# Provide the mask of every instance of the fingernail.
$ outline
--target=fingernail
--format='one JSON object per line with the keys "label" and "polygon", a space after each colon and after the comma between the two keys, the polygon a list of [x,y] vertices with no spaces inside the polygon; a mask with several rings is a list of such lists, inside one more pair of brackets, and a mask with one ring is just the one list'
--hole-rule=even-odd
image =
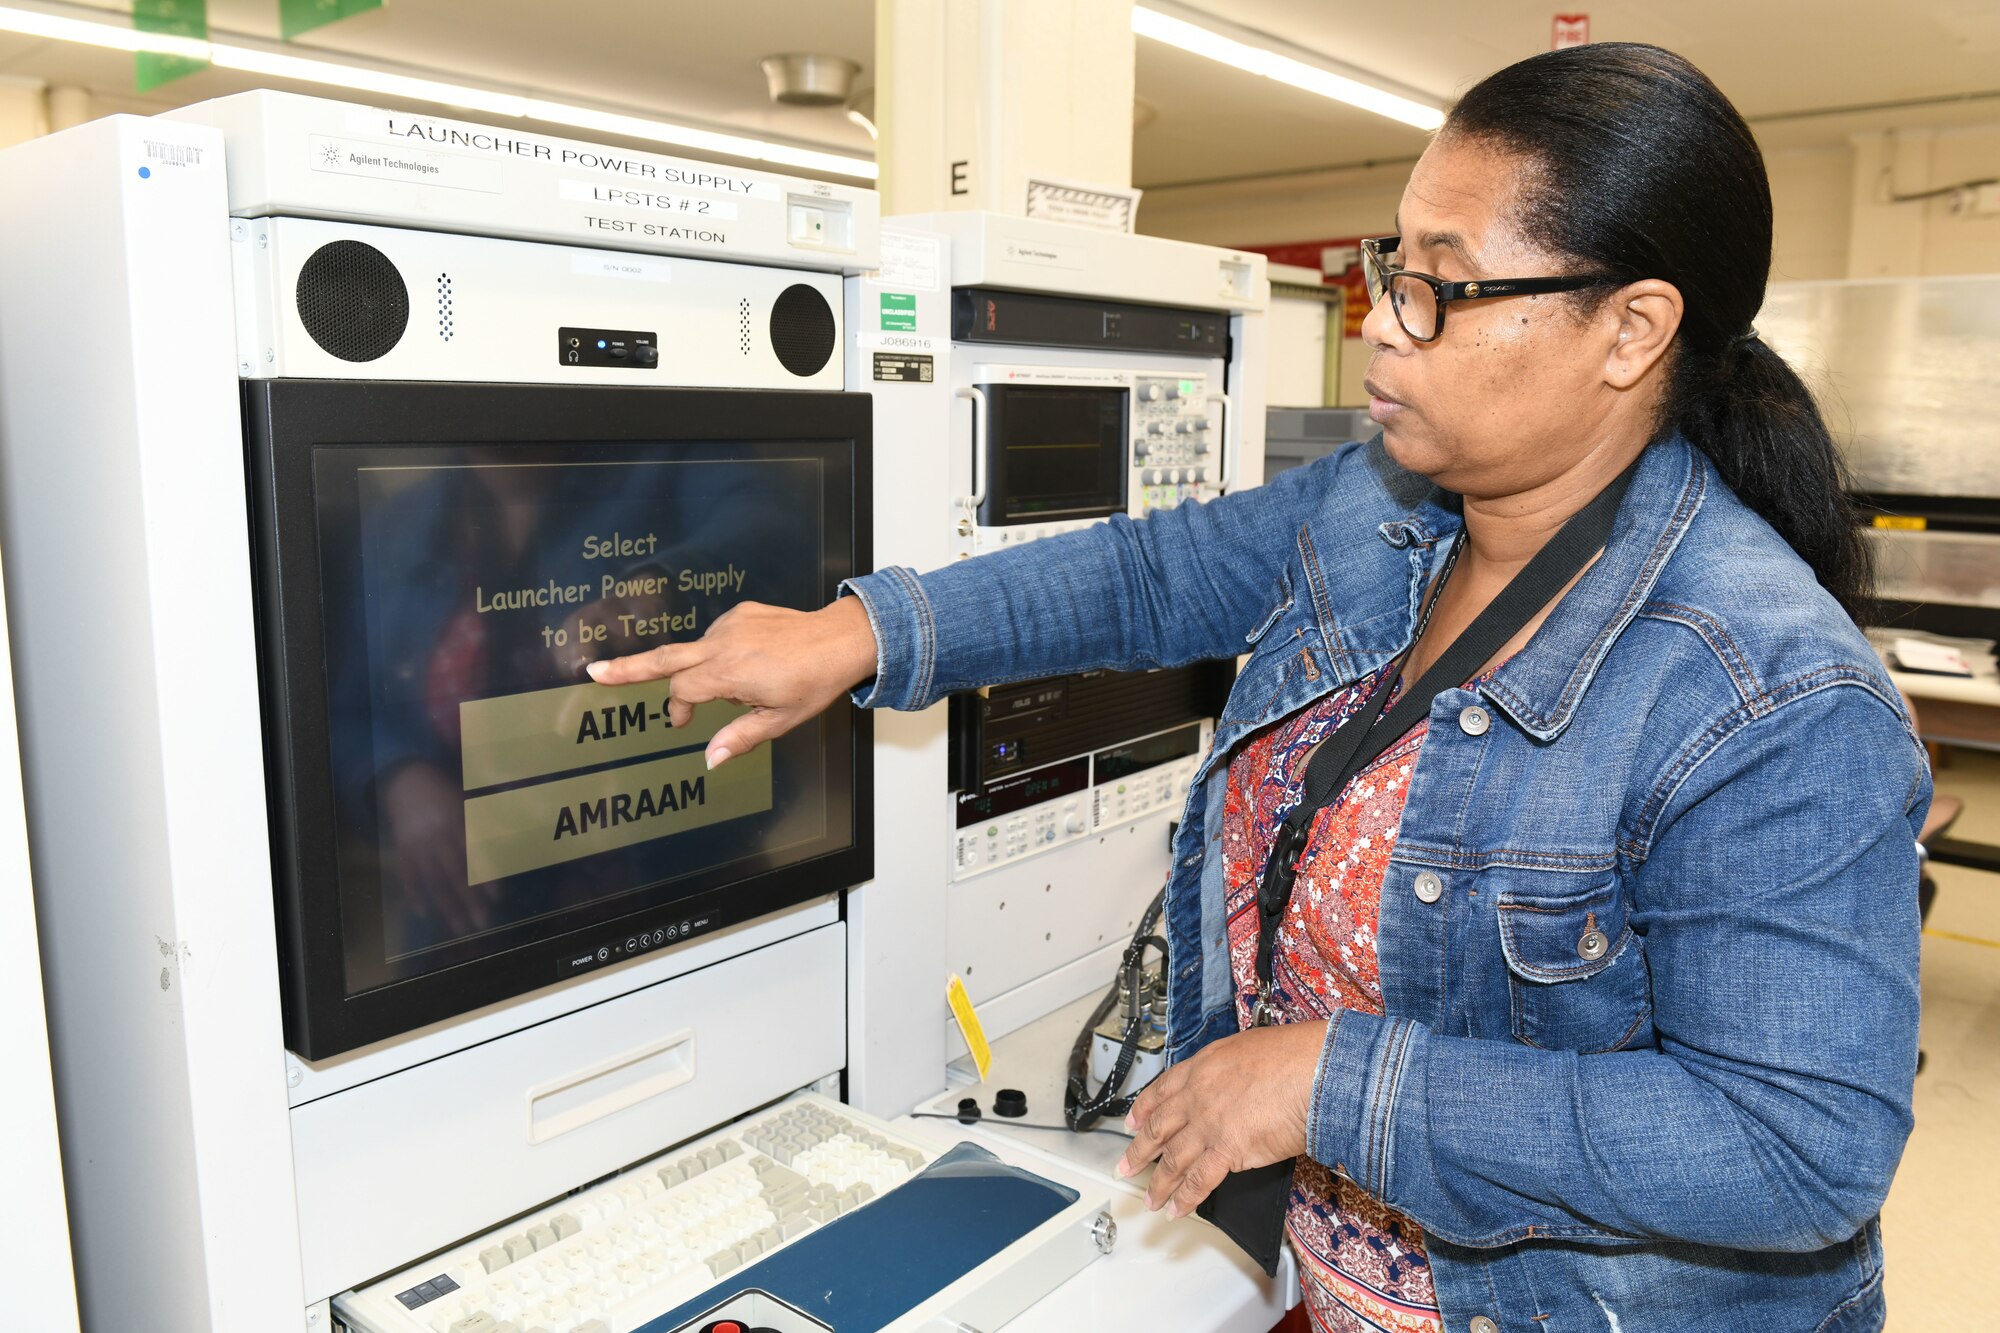
{"label": "fingernail", "polygon": [[1179,1204],[1176,1202],[1168,1205],[1167,1211],[1171,1219],[1178,1219],[1181,1215],[1181,1209]]}
{"label": "fingernail", "polygon": [[603,669],[607,666],[607,662],[600,660],[586,664],[586,671],[594,681],[601,681]]}
{"label": "fingernail", "polygon": [[1131,1169],[1129,1163],[1125,1158],[1121,1157],[1115,1168],[1116,1174],[1121,1178],[1128,1178],[1131,1174]]}
{"label": "fingernail", "polygon": [[711,771],[731,758],[731,751],[726,748],[718,748],[708,752],[706,756],[707,767]]}

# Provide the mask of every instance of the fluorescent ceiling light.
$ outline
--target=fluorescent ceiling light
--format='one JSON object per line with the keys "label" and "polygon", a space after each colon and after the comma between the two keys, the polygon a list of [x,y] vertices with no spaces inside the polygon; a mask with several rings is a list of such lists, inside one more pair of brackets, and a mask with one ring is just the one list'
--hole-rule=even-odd
{"label": "fluorescent ceiling light", "polygon": [[196,60],[208,60],[210,44],[203,40],[161,33],[145,32],[130,28],[36,11],[0,7],[0,29],[30,36],[121,50],[179,56]]}
{"label": "fluorescent ceiling light", "polygon": [[1446,118],[1441,108],[1330,69],[1329,62],[1295,58],[1269,46],[1242,41],[1214,28],[1141,5],[1134,5],[1132,25],[1137,34],[1215,61],[1425,130],[1436,130]]}
{"label": "fluorescent ceiling light", "polygon": [[249,74],[466,109],[497,117],[524,119],[606,133],[790,167],[871,180],[878,178],[878,165],[869,159],[775,142],[336,61],[304,57],[281,50],[140,31],[133,28],[67,16],[50,10],[0,6],[0,31],[115,49],[178,56]]}
{"label": "fluorescent ceiling light", "polygon": [[211,43],[209,59],[214,66],[269,78],[339,86],[352,91],[436,103],[513,119],[525,116],[528,103],[525,98],[379,70],[220,43]]}

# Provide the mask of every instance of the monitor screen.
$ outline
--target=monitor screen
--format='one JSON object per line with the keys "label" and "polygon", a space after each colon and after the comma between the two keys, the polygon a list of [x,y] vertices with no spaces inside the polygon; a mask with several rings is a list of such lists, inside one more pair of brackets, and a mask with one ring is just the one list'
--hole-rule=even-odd
{"label": "monitor screen", "polygon": [[993,486],[999,498],[1001,523],[1036,522],[1103,516],[1124,510],[1127,463],[1126,410],[1129,394],[1124,387],[998,385],[988,388],[993,457]]}
{"label": "monitor screen", "polygon": [[669,717],[670,685],[599,687],[583,671],[589,661],[697,639],[729,608],[746,599],[809,611],[826,601],[830,553],[848,551],[847,494],[832,495],[826,448],[777,442],[624,441],[546,446],[459,444],[319,447],[312,467],[323,603],[327,736],[348,994],[441,970],[559,927],[562,932],[699,895],[726,881],[851,845],[851,728],[840,710],[710,772],[703,746],[740,708],[707,702],[680,728]]}

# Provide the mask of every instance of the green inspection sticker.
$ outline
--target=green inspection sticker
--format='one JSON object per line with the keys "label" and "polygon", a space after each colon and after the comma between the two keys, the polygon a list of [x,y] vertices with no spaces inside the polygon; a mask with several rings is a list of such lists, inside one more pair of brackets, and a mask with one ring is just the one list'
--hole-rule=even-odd
{"label": "green inspection sticker", "polygon": [[912,332],[916,331],[916,299],[913,293],[882,292],[881,296],[880,327],[883,331]]}

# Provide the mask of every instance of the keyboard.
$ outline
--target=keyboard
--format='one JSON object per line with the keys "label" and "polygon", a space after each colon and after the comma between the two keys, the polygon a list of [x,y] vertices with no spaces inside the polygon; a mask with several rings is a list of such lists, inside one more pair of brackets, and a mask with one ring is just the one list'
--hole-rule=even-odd
{"label": "keyboard", "polygon": [[816,1094],[804,1094],[639,1165],[335,1300],[333,1313],[354,1333],[632,1333],[663,1313],[699,1296],[745,1265],[894,1188],[936,1158],[936,1150],[902,1136],[881,1122]]}

